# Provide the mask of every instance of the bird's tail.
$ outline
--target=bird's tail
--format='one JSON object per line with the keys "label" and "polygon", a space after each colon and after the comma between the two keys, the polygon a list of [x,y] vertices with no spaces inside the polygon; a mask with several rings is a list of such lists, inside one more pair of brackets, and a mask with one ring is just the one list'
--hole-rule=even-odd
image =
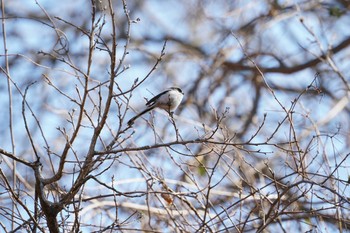
{"label": "bird's tail", "polygon": [[154,110],[154,106],[147,108],[141,112],[139,113],[129,120],[127,124],[130,126],[133,125],[134,121],[139,117],[152,110],[153,108]]}

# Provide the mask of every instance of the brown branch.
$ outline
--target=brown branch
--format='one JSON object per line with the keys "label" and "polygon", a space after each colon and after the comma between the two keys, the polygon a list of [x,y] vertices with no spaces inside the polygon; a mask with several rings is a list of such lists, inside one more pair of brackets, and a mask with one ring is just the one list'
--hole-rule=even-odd
{"label": "brown branch", "polygon": [[[116,75],[121,68],[124,61],[126,57],[130,38],[130,28],[131,22],[128,11],[127,6],[125,1],[123,1],[124,13],[128,20],[127,33],[129,39],[126,42],[124,46],[124,51],[117,67],[116,62],[117,50],[117,45],[116,38],[117,38],[115,13],[114,12],[111,0],[109,0],[109,11],[110,17],[112,24],[112,50],[110,54],[111,63],[110,68],[110,80],[108,90],[108,95],[105,104],[105,108],[100,119],[100,121],[94,130],[90,145],[89,146],[89,150],[87,155],[83,166],[78,176],[71,189],[67,194],[63,196],[60,202],[63,205],[71,201],[71,200],[79,190],[80,188],[87,180],[86,178],[91,171],[96,161],[93,161],[94,152],[97,141],[102,130],[106,123],[107,118],[111,105],[113,98],[113,91]],[[93,35],[91,33],[91,38]]]}
{"label": "brown branch", "polygon": [[33,168],[34,166],[34,164],[30,162],[27,161],[27,160],[19,158],[13,154],[9,152],[5,151],[5,150],[0,148],[0,154],[1,154],[10,158],[27,166]]}
{"label": "brown branch", "polygon": [[[326,59],[327,59],[327,55],[322,55],[314,59],[301,64],[296,65],[291,67],[283,66],[269,68],[261,66],[259,66],[261,72],[266,73],[276,73],[291,74],[305,69],[310,68],[315,66]],[[236,72],[239,71],[252,71],[256,72],[256,68],[255,66],[243,65],[242,63],[238,63],[230,62],[227,61],[223,63],[223,66],[231,70]],[[341,51],[346,48],[350,45],[350,36],[333,48],[328,51],[328,53],[335,54]]]}

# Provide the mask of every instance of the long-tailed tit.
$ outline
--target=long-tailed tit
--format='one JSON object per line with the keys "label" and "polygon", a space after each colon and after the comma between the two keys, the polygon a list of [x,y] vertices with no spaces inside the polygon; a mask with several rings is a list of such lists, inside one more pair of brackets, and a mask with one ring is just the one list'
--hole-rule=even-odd
{"label": "long-tailed tit", "polygon": [[169,114],[173,114],[173,113],[177,108],[180,104],[183,98],[184,94],[180,88],[176,87],[172,87],[168,89],[155,96],[146,103],[147,108],[132,118],[128,121],[128,125],[132,125],[137,118],[150,111],[154,109],[154,108],[158,108],[166,110]]}

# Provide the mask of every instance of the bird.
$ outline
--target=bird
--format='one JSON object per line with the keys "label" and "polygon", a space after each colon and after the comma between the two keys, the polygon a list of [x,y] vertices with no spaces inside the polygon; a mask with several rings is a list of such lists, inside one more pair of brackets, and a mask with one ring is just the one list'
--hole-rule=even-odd
{"label": "bird", "polygon": [[156,108],[164,109],[165,110],[172,116],[173,113],[177,108],[180,104],[183,98],[184,94],[182,90],[178,87],[171,87],[166,90],[160,93],[149,100],[146,104],[146,109],[136,115],[128,121],[128,125],[130,126],[134,123],[137,118],[152,110]]}

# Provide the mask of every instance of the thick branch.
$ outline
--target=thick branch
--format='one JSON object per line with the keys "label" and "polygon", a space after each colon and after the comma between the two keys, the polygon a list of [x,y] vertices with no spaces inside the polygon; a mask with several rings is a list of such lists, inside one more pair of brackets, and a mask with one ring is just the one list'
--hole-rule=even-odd
{"label": "thick branch", "polygon": [[[301,64],[290,67],[282,66],[269,68],[261,66],[262,65],[259,66],[260,70],[264,73],[278,73],[289,74],[293,73],[309,68],[316,66],[319,63],[326,58],[327,55],[323,55],[314,59]],[[223,62],[223,66],[234,71],[240,71],[245,70],[252,71],[256,71],[256,67],[254,66],[244,65],[240,63],[227,62]],[[335,54],[341,51],[346,48],[350,45],[350,37],[349,37],[343,41],[337,45],[337,46],[332,49],[329,50],[328,53]]]}

